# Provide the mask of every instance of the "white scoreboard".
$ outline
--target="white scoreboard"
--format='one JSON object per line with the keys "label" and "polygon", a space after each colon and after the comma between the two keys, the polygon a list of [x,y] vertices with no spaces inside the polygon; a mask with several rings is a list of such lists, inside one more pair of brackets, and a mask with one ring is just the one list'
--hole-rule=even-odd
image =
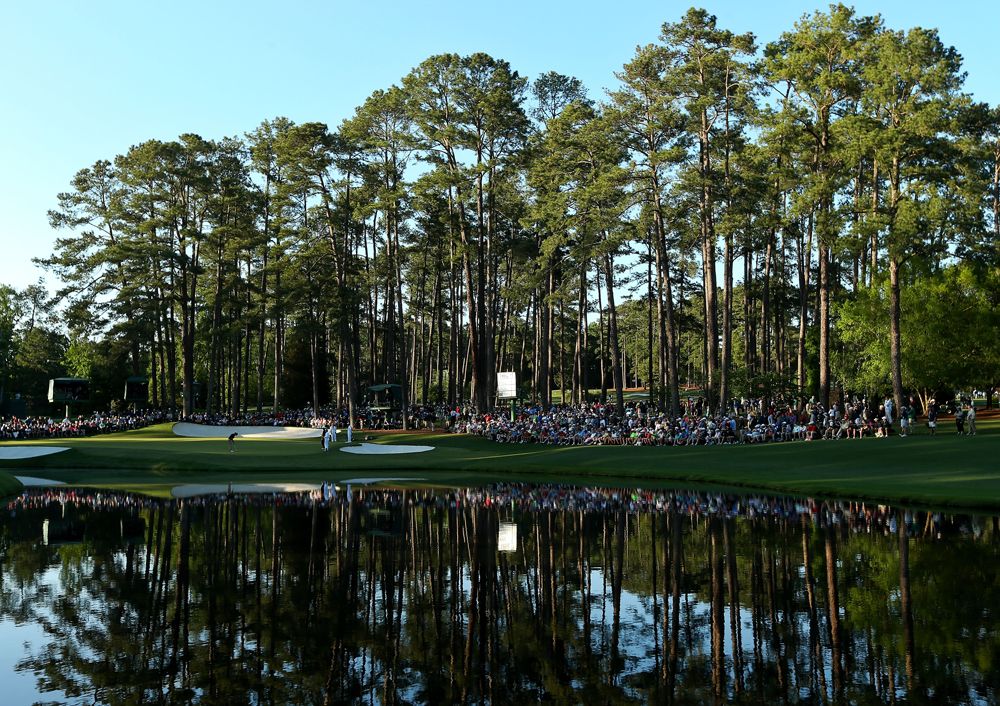
{"label": "white scoreboard", "polygon": [[517,376],[515,372],[500,372],[497,376],[497,396],[501,399],[513,399],[517,398]]}

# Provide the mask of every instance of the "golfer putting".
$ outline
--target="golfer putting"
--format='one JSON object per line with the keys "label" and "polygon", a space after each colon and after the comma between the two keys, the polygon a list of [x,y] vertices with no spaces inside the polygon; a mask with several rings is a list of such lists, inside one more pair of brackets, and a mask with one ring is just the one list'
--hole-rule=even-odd
{"label": "golfer putting", "polygon": [[235,453],[235,439],[238,435],[238,432],[232,432],[228,437],[228,444],[230,453]]}

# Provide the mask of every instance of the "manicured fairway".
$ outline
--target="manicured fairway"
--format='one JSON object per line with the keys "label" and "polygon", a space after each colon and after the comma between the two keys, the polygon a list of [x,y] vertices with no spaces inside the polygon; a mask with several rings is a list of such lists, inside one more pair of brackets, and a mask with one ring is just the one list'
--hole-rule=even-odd
{"label": "manicured fairway", "polygon": [[922,435],[903,438],[800,442],[767,445],[683,448],[565,447],[496,444],[478,437],[441,434],[378,434],[377,443],[431,445],[435,450],[417,454],[365,456],[339,452],[340,444],[324,454],[317,440],[239,440],[236,453],[229,453],[225,440],[176,438],[167,424],[122,434],[57,442],[71,450],[54,456],[0,463],[6,472],[39,476],[76,484],[110,486],[164,493],[171,485],[199,482],[313,482],[351,478],[361,474],[421,477],[421,484],[469,484],[501,480],[634,485],[708,483],[804,494],[910,502],[924,505],[1000,508],[1000,421],[982,419],[978,437],[958,437],[949,431],[932,438]]}

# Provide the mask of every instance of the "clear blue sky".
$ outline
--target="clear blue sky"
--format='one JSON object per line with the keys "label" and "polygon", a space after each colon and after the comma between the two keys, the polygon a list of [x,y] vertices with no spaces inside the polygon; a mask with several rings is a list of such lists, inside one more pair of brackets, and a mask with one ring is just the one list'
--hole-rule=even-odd
{"label": "clear blue sky", "polygon": [[[99,159],[110,159],[145,139],[170,139],[189,131],[211,139],[248,132],[263,120],[284,115],[296,121],[319,120],[335,126],[373,91],[394,83],[427,56],[438,53],[484,51],[505,60],[530,79],[549,69],[581,78],[593,97],[600,97],[638,45],[656,40],[662,22],[677,20],[692,2],[600,2],[548,0],[384,2],[217,0],[150,2],[96,0],[92,2],[11,0],[0,8],[0,161],[0,282],[22,288],[40,277],[30,258],[49,254],[56,234],[48,227],[46,215],[75,172]],[[946,2],[887,0],[853,3],[861,14],[881,13],[891,28],[933,27],[964,56],[968,89],[977,100],[1000,103],[995,56],[1000,2],[985,0]],[[803,0],[721,0],[699,4],[718,16],[720,26],[740,32],[753,31],[762,44],[777,37],[803,15],[828,4]]]}

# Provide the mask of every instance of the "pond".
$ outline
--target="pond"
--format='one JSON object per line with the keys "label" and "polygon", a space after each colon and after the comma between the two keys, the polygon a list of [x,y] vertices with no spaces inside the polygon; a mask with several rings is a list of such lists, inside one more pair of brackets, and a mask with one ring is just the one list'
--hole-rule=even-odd
{"label": "pond", "polygon": [[996,703],[999,698],[1000,525],[996,517],[947,514],[859,503],[657,490],[526,486],[518,484],[444,491],[343,488],[303,495],[230,495],[172,500],[85,490],[31,491],[9,502],[0,522],[0,669],[4,703],[136,704],[659,703]]}

